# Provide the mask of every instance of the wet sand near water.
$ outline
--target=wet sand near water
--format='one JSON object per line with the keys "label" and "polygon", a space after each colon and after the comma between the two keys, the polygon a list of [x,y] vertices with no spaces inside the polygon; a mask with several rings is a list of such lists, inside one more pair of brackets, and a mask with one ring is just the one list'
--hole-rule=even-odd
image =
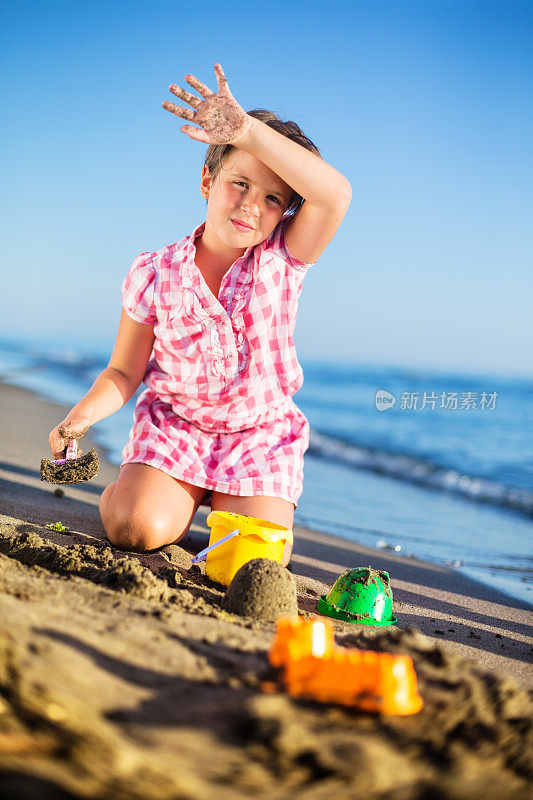
{"label": "wet sand near water", "polygon": [[[299,614],[317,617],[316,603],[345,568],[367,565],[390,572],[397,624],[389,628],[374,628],[333,620],[337,645],[406,653],[412,656],[425,706],[418,714],[406,718],[369,714],[345,707],[261,692],[261,683],[278,678],[267,657],[276,625],[231,614],[223,608],[224,588],[212,583],[190,558],[207,544],[206,507],[200,507],[186,541],[149,554],[130,554],[110,546],[98,516],[100,492],[119,474],[100,447],[85,436],[83,450],[95,445],[101,460],[101,473],[88,484],[63,487],[64,497],[55,497],[55,486],[39,482],[40,459],[47,454],[48,433],[68,410],[1,383],[0,511],[0,789],[5,796],[135,798],[245,798],[252,792],[259,798],[322,798],[339,797],[396,798],[459,797],[527,797],[531,790],[531,712],[533,615],[527,606],[441,567],[382,553],[296,525],[291,571],[297,585]],[[63,534],[43,527],[59,519],[71,529]]]}

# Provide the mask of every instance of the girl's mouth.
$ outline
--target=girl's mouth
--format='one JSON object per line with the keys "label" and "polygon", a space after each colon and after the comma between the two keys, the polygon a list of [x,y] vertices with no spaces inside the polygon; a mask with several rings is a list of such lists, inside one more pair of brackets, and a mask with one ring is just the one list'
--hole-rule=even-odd
{"label": "girl's mouth", "polygon": [[253,231],[253,228],[238,221],[232,219],[231,221],[235,228],[240,231]]}

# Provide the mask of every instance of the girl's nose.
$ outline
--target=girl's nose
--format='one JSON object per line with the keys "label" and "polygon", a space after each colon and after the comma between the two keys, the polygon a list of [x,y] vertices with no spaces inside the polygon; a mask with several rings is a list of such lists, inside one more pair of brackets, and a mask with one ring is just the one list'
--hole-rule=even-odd
{"label": "girl's nose", "polygon": [[258,215],[260,211],[258,202],[252,201],[248,199],[248,200],[242,203],[241,207],[243,213]]}

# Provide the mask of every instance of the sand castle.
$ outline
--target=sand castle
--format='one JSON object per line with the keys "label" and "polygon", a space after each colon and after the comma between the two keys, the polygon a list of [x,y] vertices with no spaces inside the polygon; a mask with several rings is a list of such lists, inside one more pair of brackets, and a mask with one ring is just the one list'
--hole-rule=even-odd
{"label": "sand castle", "polygon": [[297,615],[298,611],[296,585],[294,579],[288,570],[273,560],[262,558],[255,558],[243,565],[236,573],[224,596],[223,605],[224,609],[241,616],[247,616],[266,621],[274,621],[282,615]]}

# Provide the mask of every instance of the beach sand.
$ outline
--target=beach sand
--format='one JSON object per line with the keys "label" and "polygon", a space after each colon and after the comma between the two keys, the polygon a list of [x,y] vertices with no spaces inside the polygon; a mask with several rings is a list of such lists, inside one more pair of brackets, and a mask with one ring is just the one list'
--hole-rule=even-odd
{"label": "beach sand", "polygon": [[[65,496],[55,496],[58,487],[39,481],[40,458],[49,457],[48,434],[69,410],[15,387],[0,383],[0,793],[7,798],[199,799],[224,798],[352,798],[525,798],[530,795],[532,775],[531,711],[533,616],[529,607],[446,568],[381,552],[297,525],[290,569],[297,585],[299,613],[305,618],[318,617],[317,602],[346,568],[367,565],[390,572],[397,625],[383,629],[334,620],[336,645],[408,654],[412,657],[425,707],[415,715],[402,717],[366,713],[354,708],[288,697],[267,659],[276,625],[222,611],[223,589],[205,578],[204,569],[191,565],[191,556],[208,544],[207,507],[201,505],[185,541],[148,554],[127,553],[109,545],[97,509],[101,492],[120,472],[88,434],[81,443],[85,453],[94,445],[101,459],[100,474],[87,484],[61,487]],[[66,534],[46,529],[45,525],[59,520],[70,529]],[[279,686],[272,694],[261,689],[268,680]]]}

